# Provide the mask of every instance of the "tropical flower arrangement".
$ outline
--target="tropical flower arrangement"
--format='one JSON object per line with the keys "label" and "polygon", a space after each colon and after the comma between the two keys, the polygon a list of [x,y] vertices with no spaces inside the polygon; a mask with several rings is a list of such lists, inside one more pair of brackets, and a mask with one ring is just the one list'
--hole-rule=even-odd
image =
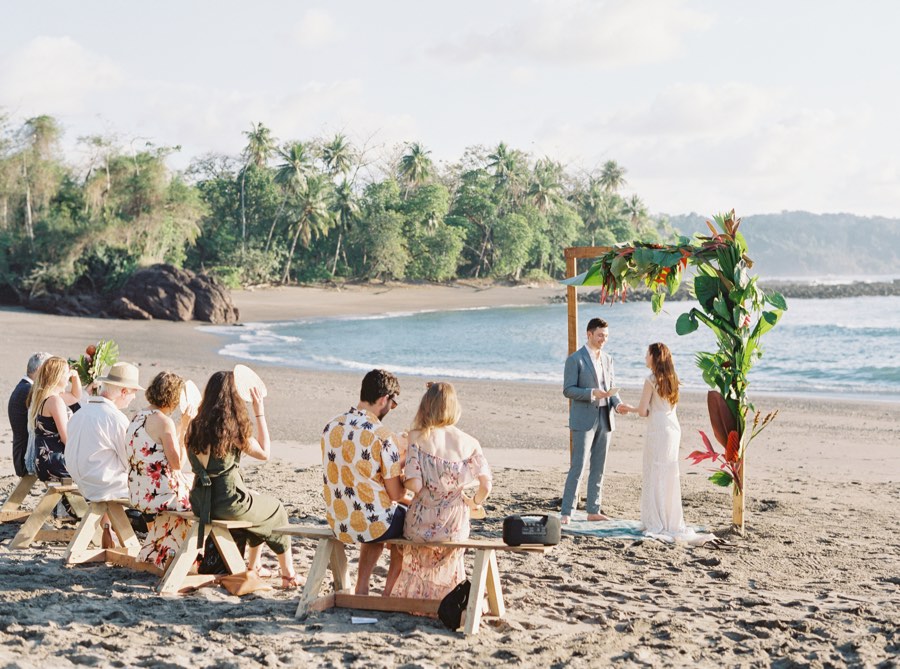
{"label": "tropical flower arrangement", "polygon": [[69,359],[70,366],[78,372],[82,384],[86,387],[93,383],[96,379],[105,375],[111,366],[117,362],[119,353],[118,346],[113,340],[101,340],[96,344],[88,345],[84,352],[77,360]]}

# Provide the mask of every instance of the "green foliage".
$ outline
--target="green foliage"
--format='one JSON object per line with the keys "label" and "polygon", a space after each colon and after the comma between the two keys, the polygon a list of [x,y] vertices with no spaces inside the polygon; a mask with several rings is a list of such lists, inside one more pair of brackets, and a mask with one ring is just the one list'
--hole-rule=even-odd
{"label": "green foliage", "polygon": [[[651,220],[637,195],[622,196],[625,168],[610,160],[597,173],[576,177],[551,158],[537,159],[500,141],[494,148],[470,147],[457,166],[439,166],[421,143],[408,143],[393,157],[374,158],[341,134],[323,138],[282,141],[263,123],[249,124],[242,153],[236,156],[207,155],[196,158],[183,176],[170,174],[165,161],[175,149],[147,145],[136,152],[102,136],[80,139],[88,157],[86,174],[64,163],[59,146],[60,129],[53,118],[39,115],[16,128],[0,123],[0,236],[5,252],[0,257],[0,278],[19,291],[64,290],[107,290],[118,286],[136,267],[161,261],[215,274],[231,285],[373,277],[445,281],[466,276],[508,278],[563,276],[563,248],[579,242],[607,244],[643,235],[654,239],[666,224]],[[380,163],[387,166],[382,174],[374,166]]]}

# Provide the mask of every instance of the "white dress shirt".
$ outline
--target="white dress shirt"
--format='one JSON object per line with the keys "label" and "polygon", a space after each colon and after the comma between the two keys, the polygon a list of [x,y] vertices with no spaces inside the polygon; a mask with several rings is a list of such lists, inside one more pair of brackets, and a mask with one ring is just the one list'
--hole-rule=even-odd
{"label": "white dress shirt", "polygon": [[[591,357],[599,384],[598,389],[603,391],[607,390],[607,381],[605,377],[605,371],[602,364],[602,349],[594,349],[587,345],[587,350]],[[608,403],[608,398],[598,399],[595,398],[591,401],[598,406],[606,406]]]}
{"label": "white dress shirt", "polygon": [[129,420],[109,399],[99,396],[92,396],[70,419],[68,425],[68,437],[64,452],[67,470],[87,501],[102,501],[129,497],[127,455],[125,451],[125,439]]}

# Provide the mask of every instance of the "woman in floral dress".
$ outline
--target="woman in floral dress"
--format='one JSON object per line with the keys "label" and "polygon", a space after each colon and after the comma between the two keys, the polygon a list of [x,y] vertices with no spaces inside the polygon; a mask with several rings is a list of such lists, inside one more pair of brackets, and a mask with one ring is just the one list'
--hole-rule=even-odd
{"label": "woman in floral dress", "polygon": [[[450,383],[432,383],[422,399],[410,433],[405,470],[405,486],[415,494],[406,515],[404,537],[413,541],[432,542],[468,539],[471,508],[479,509],[493,487],[491,472],[477,440],[456,427],[461,413],[455,390]],[[402,546],[403,564],[401,573],[391,594],[399,597],[441,599],[465,578],[464,549],[417,546]],[[462,494],[465,486],[478,482],[478,488],[470,501]]]}
{"label": "woman in floral dress", "polygon": [[[153,380],[145,392],[149,406],[136,414],[126,433],[126,449],[129,465],[128,481],[131,505],[146,514],[156,515],[164,511],[191,511],[189,499],[192,479],[183,470],[188,461],[184,440],[185,431],[197,407],[188,407],[182,414],[177,428],[171,416],[178,406],[184,385],[182,377],[170,372],[160,372]],[[152,563],[162,570],[186,538],[189,527],[187,520],[163,514],[153,520],[138,556],[139,560]]]}

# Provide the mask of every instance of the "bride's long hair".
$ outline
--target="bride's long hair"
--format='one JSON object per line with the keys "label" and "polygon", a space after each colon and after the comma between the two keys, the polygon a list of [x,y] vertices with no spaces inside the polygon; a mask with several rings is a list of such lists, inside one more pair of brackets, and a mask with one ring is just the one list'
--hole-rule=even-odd
{"label": "bride's long hair", "polygon": [[658,394],[673,406],[677,404],[679,397],[679,380],[675,370],[670,350],[664,343],[658,342],[650,345],[648,351],[650,355],[651,371],[656,380]]}

